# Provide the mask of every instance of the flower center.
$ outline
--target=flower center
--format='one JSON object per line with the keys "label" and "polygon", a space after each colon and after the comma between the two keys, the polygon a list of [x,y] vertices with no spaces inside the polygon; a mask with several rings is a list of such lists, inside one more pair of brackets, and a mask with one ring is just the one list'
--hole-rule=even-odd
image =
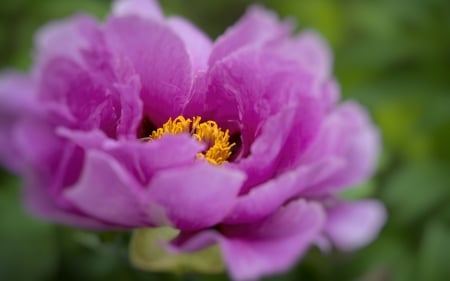
{"label": "flower center", "polygon": [[196,138],[200,142],[205,143],[207,146],[206,150],[196,155],[199,158],[205,159],[211,163],[216,165],[220,165],[227,161],[227,160],[231,155],[231,149],[237,144],[229,142],[230,136],[228,130],[224,131],[220,129],[216,122],[209,120],[201,123],[201,117],[185,118],[183,116],[179,116],[172,120],[171,118],[159,128],[153,131],[148,138],[150,141],[161,138],[165,135],[170,134],[174,135],[178,134],[187,133]]}

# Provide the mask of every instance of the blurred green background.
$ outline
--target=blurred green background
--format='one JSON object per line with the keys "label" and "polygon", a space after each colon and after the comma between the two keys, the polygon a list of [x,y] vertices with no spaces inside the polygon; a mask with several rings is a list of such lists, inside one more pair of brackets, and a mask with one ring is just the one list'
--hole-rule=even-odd
{"label": "blurred green background", "polygon": [[[331,45],[335,54],[335,73],[342,87],[344,99],[356,99],[369,108],[383,135],[384,148],[377,177],[357,190],[344,194],[351,198],[378,197],[388,206],[389,220],[377,241],[355,253],[332,253],[325,255],[314,248],[291,272],[265,280],[356,280],[360,281],[415,280],[425,281],[450,280],[450,42],[450,0],[340,0],[283,0],[278,1],[261,1],[264,5],[276,11],[283,17],[290,16],[296,19],[300,29],[311,27],[321,32]],[[128,263],[126,243],[129,235],[101,235],[49,224],[32,218],[21,206],[19,196],[19,179],[0,171],[0,280],[228,280],[225,275],[204,276],[195,274],[181,275],[147,273],[132,268]],[[27,69],[32,61],[32,40],[35,30],[47,21],[61,18],[77,12],[87,12],[104,18],[109,8],[110,1],[80,0],[2,0],[0,6],[0,67]],[[253,1],[239,0],[206,1],[202,0],[161,1],[166,13],[184,15],[215,38],[236,20]]]}

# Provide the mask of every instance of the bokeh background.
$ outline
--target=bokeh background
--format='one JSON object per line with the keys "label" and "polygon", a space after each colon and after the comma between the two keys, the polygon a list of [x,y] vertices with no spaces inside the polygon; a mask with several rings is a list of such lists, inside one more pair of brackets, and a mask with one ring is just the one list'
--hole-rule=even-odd
{"label": "bokeh background", "polygon": [[[282,16],[295,18],[300,29],[313,28],[321,32],[331,45],[335,55],[335,73],[341,85],[344,99],[355,99],[367,106],[383,134],[384,148],[378,171],[373,180],[345,194],[348,198],[377,197],[386,203],[390,219],[377,241],[355,253],[334,252],[324,255],[314,248],[291,272],[265,280],[355,280],[359,281],[416,280],[423,281],[450,280],[450,0],[281,0],[261,2]],[[55,225],[35,219],[27,213],[20,203],[19,179],[0,170],[0,280],[227,280],[226,275],[215,275],[147,273],[132,268],[127,259],[128,233],[98,234]],[[104,18],[109,8],[110,0],[0,0],[0,68],[17,68],[25,70],[31,65],[33,35],[37,28],[46,22],[64,17],[77,12],[87,12]],[[180,14],[191,20],[215,38],[237,19],[253,1],[241,0],[206,1],[202,0],[161,1],[166,14]]]}

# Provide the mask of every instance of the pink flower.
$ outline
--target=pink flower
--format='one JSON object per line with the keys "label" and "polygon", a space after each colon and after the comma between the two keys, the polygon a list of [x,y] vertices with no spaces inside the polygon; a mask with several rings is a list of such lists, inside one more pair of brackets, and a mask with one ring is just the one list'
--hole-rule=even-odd
{"label": "pink flower", "polygon": [[379,149],[378,132],[363,109],[355,102],[338,103],[339,89],[331,73],[331,54],[326,44],[314,32],[308,31],[292,36],[293,24],[279,21],[276,15],[259,7],[252,7],[241,19],[214,42],[185,19],[177,17],[165,18],[156,2],[148,0],[116,1],[105,24],[84,14],[48,25],[37,34],[35,62],[29,74],[6,73],[0,77],[0,159],[4,166],[24,178],[25,201],[34,213],[55,221],[80,227],[102,229],[125,229],[169,225],[180,230],[180,235],[171,244],[178,251],[194,251],[218,242],[231,276],[236,280],[246,280],[287,270],[313,244],[329,242],[342,249],[349,250],[366,244],[376,236],[385,219],[384,207],[374,200],[346,202],[335,196],[338,191],[362,182],[372,174]]}

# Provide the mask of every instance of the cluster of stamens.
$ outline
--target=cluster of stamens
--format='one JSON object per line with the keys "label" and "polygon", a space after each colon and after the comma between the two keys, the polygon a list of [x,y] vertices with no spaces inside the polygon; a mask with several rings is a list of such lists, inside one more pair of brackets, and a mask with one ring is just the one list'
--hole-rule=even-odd
{"label": "cluster of stamens", "polygon": [[160,138],[167,134],[171,134],[175,135],[185,133],[189,134],[195,138],[200,142],[206,144],[206,150],[196,155],[199,158],[205,159],[211,163],[219,166],[228,160],[232,153],[232,149],[235,145],[235,143],[230,143],[230,136],[228,130],[224,131],[220,129],[216,122],[210,121],[201,122],[201,117],[185,118],[183,116],[179,116],[172,120],[171,118],[159,128],[152,132],[148,139],[151,140],[155,140]]}

